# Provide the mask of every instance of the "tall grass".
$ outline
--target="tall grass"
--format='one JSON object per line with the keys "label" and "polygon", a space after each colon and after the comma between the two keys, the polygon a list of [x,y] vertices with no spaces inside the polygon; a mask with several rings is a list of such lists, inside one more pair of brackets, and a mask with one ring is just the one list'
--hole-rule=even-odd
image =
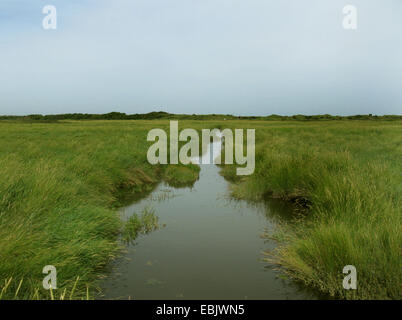
{"label": "tall grass", "polygon": [[155,214],[154,210],[146,208],[139,214],[135,213],[130,216],[127,220],[125,224],[124,228],[122,232],[122,240],[128,243],[133,243],[137,237],[141,234],[146,234],[151,232],[159,228],[159,218]]}
{"label": "tall grass", "polygon": [[[232,191],[235,196],[257,200],[272,196],[307,204],[304,217],[289,225],[284,242],[274,254],[274,258],[290,276],[335,297],[342,298],[401,298],[401,183],[402,127],[400,121],[292,122],[232,121],[182,121],[179,128],[248,127],[256,129],[256,172],[250,177],[237,178],[233,173],[235,166],[223,166],[222,173],[236,181]],[[0,289],[2,299],[50,299],[49,292],[41,288],[43,279],[42,268],[46,265],[56,265],[58,277],[58,290],[52,293],[54,298],[67,297],[63,292],[73,292],[72,298],[87,298],[106,264],[118,254],[117,236],[123,227],[115,208],[122,204],[122,196],[130,193],[135,196],[153,188],[157,182],[164,178],[172,184],[193,181],[198,177],[198,167],[166,166],[150,166],[145,158],[149,144],[146,140],[147,131],[153,128],[169,129],[169,121],[66,121],[57,123],[0,123],[0,237]],[[350,264],[357,266],[358,290],[347,290],[342,289],[343,267]]]}
{"label": "tall grass", "polygon": [[[103,272],[105,265],[118,254],[117,236],[123,226],[115,209],[121,204],[122,195],[129,193],[135,196],[153,188],[155,184],[163,178],[164,166],[150,166],[145,155],[150,144],[146,140],[148,130],[155,127],[168,128],[169,122],[135,121],[96,121],[92,122],[29,123],[0,123],[0,282],[13,279],[2,294],[2,299],[14,299],[18,288],[18,298],[27,299],[34,297],[48,299],[49,292],[41,288],[44,275],[41,270],[47,265],[53,265],[57,268],[58,284],[58,292],[71,290],[78,276],[80,280],[76,286],[74,296],[78,298],[87,296],[87,285],[93,286],[94,282]],[[20,286],[20,279],[24,279]]]}
{"label": "tall grass", "polygon": [[[261,125],[256,128],[257,137],[256,168],[255,174],[245,179],[233,188],[233,194],[239,198],[257,199],[276,197],[308,204],[305,217],[288,226],[287,241],[280,246],[273,256],[273,260],[283,266],[288,275],[333,297],[353,299],[401,299],[402,268],[401,246],[402,242],[401,223],[401,184],[402,128],[401,123],[356,123],[301,124]],[[345,290],[341,284],[344,276],[342,272],[344,265],[353,265],[357,268],[358,290]],[[233,167],[224,167],[222,174],[232,177]]]}
{"label": "tall grass", "polygon": [[21,291],[22,286],[24,282],[24,278],[16,282],[13,278],[5,279],[3,283],[0,283],[0,300],[4,299],[11,300],[17,300],[21,299],[32,300],[40,300],[44,299],[53,300],[90,300],[91,298],[88,285],[86,285],[86,292],[85,296],[81,291],[76,296],[76,291],[80,279],[78,276],[74,283],[68,288],[66,287],[62,290],[58,290],[50,288],[48,291],[48,295],[46,296],[39,287],[33,289],[33,293],[28,295]]}
{"label": "tall grass", "polygon": [[180,164],[176,165],[171,165],[165,170],[164,179],[170,186],[178,188],[189,187],[193,186],[195,181],[199,179],[200,166],[192,164],[185,165]]}

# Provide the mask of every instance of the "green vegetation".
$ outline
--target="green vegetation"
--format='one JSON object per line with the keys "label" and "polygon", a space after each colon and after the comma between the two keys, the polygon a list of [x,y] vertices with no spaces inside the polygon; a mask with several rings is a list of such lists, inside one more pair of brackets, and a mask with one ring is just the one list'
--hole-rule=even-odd
{"label": "green vegetation", "polygon": [[[402,278],[401,232],[402,130],[401,122],[354,122],[303,123],[248,123],[247,126],[256,128],[256,170],[254,175],[241,179],[232,189],[234,197],[256,200],[272,197],[293,201],[301,213],[295,216],[295,222],[287,226],[286,232],[281,234],[282,244],[270,257],[291,277],[334,297],[352,299],[400,299]],[[357,268],[358,290],[344,290],[342,284],[344,265],[353,265]],[[222,174],[230,178],[234,177],[234,166],[224,166]]]}
{"label": "green vegetation", "polygon": [[[78,298],[87,296],[87,284],[91,285],[102,273],[106,264],[118,254],[117,236],[123,226],[115,209],[120,206],[127,197],[134,197],[150,191],[164,177],[164,170],[170,166],[152,166],[147,162],[146,151],[150,144],[145,139],[150,128],[159,127],[168,129],[168,123],[121,121],[92,121],[87,122],[31,123],[0,122],[0,235],[0,290],[5,287],[6,279],[13,279],[7,286],[2,295],[2,299],[13,299],[18,288],[18,299],[49,298],[49,292],[42,289],[43,267],[47,265],[55,265],[58,273],[58,292],[70,292],[75,285],[74,297]],[[77,276],[81,280],[76,284]]]}
{"label": "green vegetation", "polygon": [[[28,300],[41,300],[45,299],[50,300],[90,300],[89,286],[86,284],[86,292],[85,296],[82,291],[77,294],[76,290],[80,279],[79,280],[79,276],[68,291],[66,286],[63,291],[50,289],[45,296],[44,292],[40,293],[41,289],[39,287],[35,288],[33,293],[30,295],[21,292],[21,288],[23,287],[24,279],[22,279],[17,282],[12,278],[6,279],[5,278],[3,283],[0,284],[0,300],[4,299],[11,300],[27,299]],[[17,286],[15,286],[15,281],[16,283]]]}
{"label": "green vegetation", "polygon": [[30,122],[55,122],[61,120],[221,120],[254,120],[277,121],[288,121],[292,120],[299,121],[315,121],[319,120],[323,121],[334,120],[402,120],[402,116],[398,115],[384,115],[382,116],[369,114],[367,115],[335,116],[327,114],[319,115],[303,115],[283,116],[274,114],[267,116],[236,116],[228,114],[205,114],[207,115],[197,114],[188,115],[186,114],[173,114],[161,111],[155,112],[156,111],[144,114],[127,114],[119,112],[112,112],[104,114],[86,114],[80,113],[47,115],[35,114],[24,116],[4,115],[0,116],[0,120],[16,120]]}
{"label": "green vegetation", "polygon": [[[52,123],[45,123],[38,121],[0,121],[0,290],[2,299],[49,299],[49,292],[42,289],[42,268],[46,265],[55,265],[58,272],[58,289],[53,298],[64,298],[86,298],[104,271],[104,266],[118,254],[118,234],[137,235],[157,223],[153,215],[131,217],[124,229],[116,210],[129,198],[134,198],[152,190],[162,179],[173,185],[189,185],[198,178],[199,166],[151,166],[146,160],[146,151],[151,144],[146,141],[147,132],[153,128],[169,129],[168,120],[138,121],[59,121]],[[256,128],[256,171],[252,176],[240,178],[234,174],[235,166],[222,166],[222,174],[233,182],[233,196],[256,200],[272,197],[290,200],[302,208],[296,216],[297,222],[286,225],[286,233],[281,235],[282,244],[271,256],[290,277],[338,298],[361,298],[400,299],[401,267],[401,188],[402,121],[392,121],[248,121],[242,120],[182,121],[179,128]],[[358,291],[342,289],[343,267],[349,264],[356,266],[358,274]]]}
{"label": "green vegetation", "polygon": [[200,166],[192,164],[186,165],[179,164],[177,165],[171,165],[166,169],[164,179],[170,186],[178,188],[183,187],[191,187],[194,183],[199,177]]}
{"label": "green vegetation", "polygon": [[125,225],[122,234],[122,240],[128,243],[133,243],[136,238],[141,234],[146,234],[151,232],[159,228],[159,218],[156,216],[154,211],[147,208],[139,215],[135,213],[129,217]]}

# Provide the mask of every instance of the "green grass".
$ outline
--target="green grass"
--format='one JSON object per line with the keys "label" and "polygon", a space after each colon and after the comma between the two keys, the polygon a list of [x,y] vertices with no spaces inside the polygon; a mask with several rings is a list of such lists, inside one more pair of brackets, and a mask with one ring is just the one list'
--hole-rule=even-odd
{"label": "green grass", "polygon": [[[286,238],[270,259],[282,266],[284,271],[291,277],[336,298],[349,299],[400,299],[402,278],[401,188],[402,176],[402,129],[401,122],[388,123],[356,122],[333,122],[329,123],[308,123],[256,124],[256,170],[254,175],[243,179],[231,189],[234,197],[257,200],[272,197],[288,200],[306,205],[301,210],[304,215],[295,217],[295,222],[286,227]],[[342,286],[342,270],[345,265],[354,265],[357,269],[358,290],[344,290]],[[222,175],[232,178],[234,170],[233,165],[222,168]]]}
{"label": "green grass", "polygon": [[16,281],[12,278],[6,279],[5,278],[3,283],[0,284],[0,300],[4,299],[11,300],[17,300],[21,299],[30,300],[41,300],[45,299],[50,300],[91,300],[92,298],[90,295],[89,287],[90,286],[86,285],[86,294],[76,291],[78,286],[81,286],[79,277],[77,278],[70,288],[65,287],[63,290],[58,290],[50,288],[47,292],[47,295],[42,292],[41,291],[40,287],[35,288],[30,296],[20,291],[23,287],[24,281],[23,277],[20,281]]}
{"label": "green grass", "polygon": [[193,186],[195,181],[199,179],[200,166],[192,164],[186,165],[179,164],[177,165],[171,165],[167,168],[165,172],[164,179],[170,186],[178,188],[185,187],[189,187]]}
{"label": "green grass", "polygon": [[[402,126],[400,121],[322,121],[318,122],[278,121],[217,121],[181,121],[178,128],[256,128],[256,171],[252,176],[239,178],[233,174],[235,166],[222,166],[222,174],[233,181],[233,193],[236,197],[257,200],[270,197],[281,198],[308,205],[295,222],[283,227],[287,229],[273,258],[289,276],[334,297],[352,299],[401,299],[401,184]],[[62,292],[73,292],[72,298],[86,298],[104,271],[105,265],[119,253],[118,234],[125,230],[116,210],[126,199],[148,193],[163,179],[173,185],[192,183],[198,178],[199,167],[169,166],[150,166],[146,158],[146,152],[150,144],[145,139],[150,128],[169,128],[169,121],[68,121],[49,123],[0,122],[0,248],[0,288],[2,299],[50,299],[49,292],[41,289],[43,277],[42,268],[48,264],[56,266],[58,274],[58,288],[53,298],[68,297]],[[358,291],[347,291],[342,288],[343,267],[349,264],[357,266]]]}
{"label": "green grass", "polygon": [[159,227],[159,220],[158,216],[156,216],[154,211],[150,209],[145,208],[141,214],[134,213],[134,214],[130,216],[126,222],[122,232],[122,239],[127,243],[134,243],[135,239],[141,234],[146,234],[158,229]]}
{"label": "green grass", "polygon": [[[123,203],[123,198],[142,194],[153,189],[156,183],[162,180],[166,166],[151,166],[146,160],[146,151],[150,144],[145,139],[150,128],[159,127],[168,128],[168,122],[158,123],[154,121],[96,121],[91,122],[29,123],[14,123],[0,122],[0,217],[0,291],[8,279],[13,279],[2,296],[3,299],[13,299],[17,290],[19,299],[42,298],[49,299],[49,292],[41,288],[44,275],[41,271],[45,265],[54,265],[57,269],[59,292],[70,291],[75,286],[75,297],[87,297],[87,284],[93,289],[94,282],[103,273],[105,265],[118,254],[118,246],[117,237],[122,228],[122,223],[115,209]],[[23,278],[22,286],[18,289],[19,283]],[[81,280],[75,285],[77,277]]]}

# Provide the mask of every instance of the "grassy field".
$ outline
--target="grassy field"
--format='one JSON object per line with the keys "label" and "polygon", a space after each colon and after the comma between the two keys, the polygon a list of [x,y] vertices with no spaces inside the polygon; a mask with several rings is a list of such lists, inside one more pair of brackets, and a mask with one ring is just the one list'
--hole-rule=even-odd
{"label": "grassy field", "polygon": [[[280,198],[296,203],[295,222],[282,228],[276,236],[282,243],[278,250],[270,254],[270,259],[281,265],[288,276],[333,297],[352,299],[401,299],[402,267],[401,199],[402,187],[402,122],[351,122],[303,123],[255,123],[247,125],[256,128],[256,169],[254,175],[239,181],[232,166],[224,167],[221,174],[237,182],[232,191],[234,197],[255,200],[271,197]],[[344,290],[342,284],[344,265],[354,265],[357,270],[357,290]]]}
{"label": "grassy field", "polygon": [[[277,235],[283,243],[272,257],[290,277],[338,298],[401,298],[401,189],[402,121],[353,121],[289,122],[232,120],[228,121],[180,121],[179,128],[256,128],[256,172],[251,176],[240,179],[234,175],[234,166],[224,166],[221,173],[233,182],[233,196],[257,201],[268,197],[279,197],[299,204],[295,223],[283,226],[283,232]],[[20,122],[0,121],[0,276],[0,288],[8,287],[0,293],[0,298],[47,298],[50,293],[42,289],[42,268],[46,265],[57,266],[59,292],[66,292],[74,298],[87,298],[87,284],[92,287],[108,262],[118,254],[117,235],[124,229],[116,211],[121,204],[150,190],[163,179],[175,186],[191,184],[198,176],[198,167],[168,166],[150,166],[146,158],[146,152],[150,144],[146,140],[147,131],[153,128],[169,128],[169,121],[64,121],[52,123]],[[358,274],[358,290],[350,292],[342,289],[343,267],[349,264],[356,266]],[[141,230],[140,219],[131,225],[134,231]]]}
{"label": "grassy field", "polygon": [[198,178],[198,167],[166,166],[152,167],[146,160],[146,152],[150,144],[146,140],[148,130],[154,127],[168,127],[168,123],[123,121],[96,121],[88,122],[33,123],[0,122],[0,218],[0,289],[7,287],[0,294],[0,298],[48,298],[50,293],[42,289],[42,268],[46,265],[55,265],[58,271],[58,292],[71,292],[74,287],[74,298],[86,297],[87,285],[92,284],[103,271],[105,264],[115,257],[118,249],[117,236],[123,227],[115,210],[121,204],[150,190],[162,179],[176,185],[188,185]]}

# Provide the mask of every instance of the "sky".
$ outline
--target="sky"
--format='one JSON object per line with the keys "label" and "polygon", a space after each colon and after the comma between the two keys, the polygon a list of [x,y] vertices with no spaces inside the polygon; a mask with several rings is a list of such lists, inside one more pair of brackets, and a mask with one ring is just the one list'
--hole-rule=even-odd
{"label": "sky", "polygon": [[[138,0],[0,0],[0,114],[5,115],[124,112],[129,114],[156,111],[191,114],[271,115],[318,114],[348,115],[359,114],[402,114],[402,0]],[[45,30],[41,24],[45,16],[42,12],[44,5],[53,5],[57,10],[57,30]],[[357,30],[343,29],[343,7],[350,4],[357,8]]]}

